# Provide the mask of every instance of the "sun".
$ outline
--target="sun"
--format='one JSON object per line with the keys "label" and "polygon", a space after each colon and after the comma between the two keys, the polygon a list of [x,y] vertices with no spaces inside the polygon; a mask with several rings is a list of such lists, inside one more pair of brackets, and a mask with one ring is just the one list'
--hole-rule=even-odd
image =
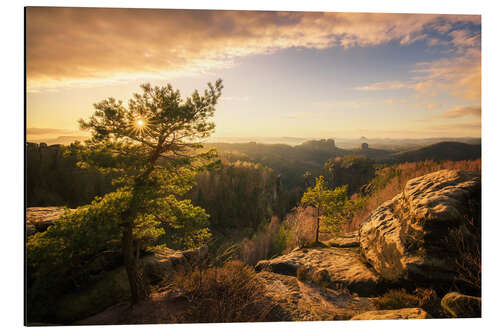
{"label": "sun", "polygon": [[150,125],[147,119],[141,117],[137,117],[134,121],[130,123],[130,129],[135,135],[142,136],[147,134],[149,130],[149,125]]}

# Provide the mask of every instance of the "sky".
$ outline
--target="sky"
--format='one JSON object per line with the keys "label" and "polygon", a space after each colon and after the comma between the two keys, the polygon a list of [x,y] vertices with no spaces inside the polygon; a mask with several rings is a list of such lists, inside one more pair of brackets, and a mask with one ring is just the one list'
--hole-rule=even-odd
{"label": "sky", "polygon": [[215,113],[216,137],[276,137],[280,136],[314,138],[413,138],[481,136],[481,17],[477,15],[453,15],[309,12],[226,11],[29,7],[26,13],[27,139],[33,141],[59,137],[85,135],[78,128],[78,118],[88,118],[93,112],[93,104],[111,96],[126,101],[146,82],[160,86],[170,83],[187,97],[196,89],[203,90],[209,82],[222,78],[224,89]]}

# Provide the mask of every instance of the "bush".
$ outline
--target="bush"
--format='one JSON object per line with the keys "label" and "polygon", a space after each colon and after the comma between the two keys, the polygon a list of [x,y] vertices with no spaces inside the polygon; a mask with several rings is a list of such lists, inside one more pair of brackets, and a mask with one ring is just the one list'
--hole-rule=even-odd
{"label": "bush", "polygon": [[481,258],[481,230],[480,215],[475,218],[466,217],[467,223],[466,228],[461,228],[453,231],[444,239],[448,247],[457,254],[455,261],[456,274],[454,278],[454,288],[464,294],[477,296],[481,297],[481,273],[482,269]]}
{"label": "bush", "polygon": [[395,309],[408,308],[419,307],[418,297],[414,295],[407,293],[405,289],[394,289],[388,291],[381,297],[373,301],[378,309]]}
{"label": "bush", "polygon": [[189,303],[187,310],[173,318],[175,322],[205,323],[214,322],[252,322],[277,320],[275,311],[276,305],[271,299],[265,295],[265,285],[260,280],[253,269],[239,261],[231,261],[220,267],[214,267],[203,270],[196,270],[190,273],[176,276],[173,280],[172,287],[183,292]]}
{"label": "bush", "polygon": [[383,310],[390,310],[406,308],[412,308],[416,307],[424,309],[427,312],[434,318],[445,316],[441,309],[439,297],[434,290],[417,288],[413,294],[409,293],[404,289],[394,289],[387,292],[381,297],[374,300],[374,302],[377,308]]}
{"label": "bush", "polygon": [[94,201],[92,205],[83,206],[71,212],[67,211],[46,231],[29,237],[26,245],[27,267],[27,295],[28,305],[27,310],[29,319],[39,321],[46,315],[50,315],[51,307],[56,299],[64,293],[82,288],[100,277],[90,272],[91,264],[99,255],[108,251],[120,251],[119,243],[120,231],[118,223],[120,219],[120,214],[125,208],[122,199],[126,198],[127,193],[114,192]]}

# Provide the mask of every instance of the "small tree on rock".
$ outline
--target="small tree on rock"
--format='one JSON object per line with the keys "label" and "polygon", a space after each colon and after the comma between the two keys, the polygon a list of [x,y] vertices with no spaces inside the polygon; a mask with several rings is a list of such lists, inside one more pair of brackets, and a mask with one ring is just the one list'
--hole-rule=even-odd
{"label": "small tree on rock", "polygon": [[338,187],[333,190],[329,190],[323,176],[315,177],[315,187],[309,187],[301,199],[301,203],[305,205],[309,205],[316,208],[317,217],[316,222],[316,226],[315,243],[319,242],[320,222],[323,222],[324,226],[332,233],[338,233],[340,230],[342,225],[352,213],[354,208],[354,203],[348,199],[347,189],[346,185]]}

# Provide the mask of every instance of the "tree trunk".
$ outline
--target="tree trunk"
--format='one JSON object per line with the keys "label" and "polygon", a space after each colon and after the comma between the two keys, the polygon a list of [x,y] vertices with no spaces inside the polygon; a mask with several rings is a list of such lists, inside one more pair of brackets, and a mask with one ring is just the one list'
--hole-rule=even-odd
{"label": "tree trunk", "polygon": [[130,224],[125,227],[123,231],[122,240],[122,247],[124,263],[126,270],[129,283],[130,287],[131,297],[131,305],[137,304],[140,298],[139,294],[138,275],[137,266],[137,262],[135,256],[133,242],[132,225]]}
{"label": "tree trunk", "polygon": [[130,288],[131,296],[131,305],[135,305],[141,300],[145,299],[148,295],[148,291],[142,277],[142,271],[139,262],[139,245],[134,246],[134,238],[133,234],[134,220],[135,215],[131,212],[137,211],[138,201],[138,197],[141,197],[137,193],[144,185],[146,180],[153,170],[156,162],[160,154],[160,148],[158,147],[151,158],[151,166],[144,171],[135,181],[129,210],[122,214],[122,217],[125,222],[122,235],[122,252]]}
{"label": "tree trunk", "polygon": [[321,208],[317,207],[317,219],[316,228],[315,243],[318,243],[319,241],[319,236],[320,220],[320,209]]}

